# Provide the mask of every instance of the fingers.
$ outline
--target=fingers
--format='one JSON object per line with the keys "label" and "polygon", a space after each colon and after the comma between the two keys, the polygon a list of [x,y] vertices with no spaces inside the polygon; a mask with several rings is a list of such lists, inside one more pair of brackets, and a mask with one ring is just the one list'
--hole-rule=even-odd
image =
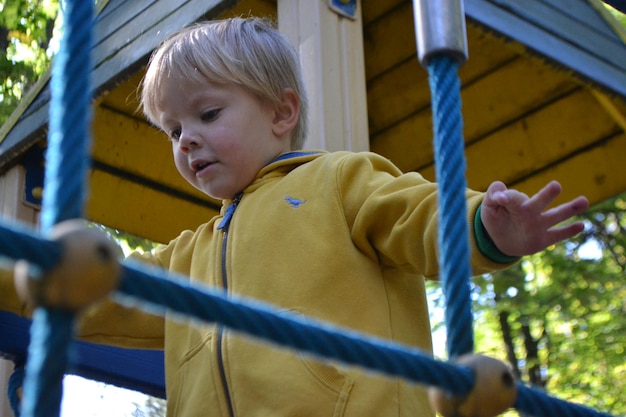
{"label": "fingers", "polygon": [[505,205],[508,203],[508,199],[505,193],[507,189],[506,185],[502,182],[496,181],[491,183],[487,190],[485,200],[483,204],[493,206],[501,205]]}
{"label": "fingers", "polygon": [[534,195],[526,202],[526,207],[531,210],[538,213],[544,211],[554,200],[561,192],[562,190],[561,184],[556,181],[551,181]]}
{"label": "fingers", "polygon": [[584,225],[581,221],[564,226],[555,228],[548,230],[547,234],[547,238],[546,247],[556,243],[570,238],[576,235],[584,230]]}
{"label": "fingers", "polygon": [[558,206],[543,213],[543,219],[549,227],[557,224],[583,212],[587,209],[589,204],[587,199],[581,196],[571,201]]}

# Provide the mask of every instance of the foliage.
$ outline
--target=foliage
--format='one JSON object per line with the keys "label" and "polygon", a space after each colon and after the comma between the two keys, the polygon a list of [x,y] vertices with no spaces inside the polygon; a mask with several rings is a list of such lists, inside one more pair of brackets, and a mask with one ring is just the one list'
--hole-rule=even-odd
{"label": "foliage", "polygon": [[158,398],[152,397],[147,397],[145,403],[141,405],[135,403],[136,410],[132,412],[132,417],[164,417],[166,414],[166,400]]}
{"label": "foliage", "polygon": [[474,299],[476,350],[512,363],[516,375],[525,382],[545,389],[554,395],[616,415],[626,415],[626,404],[623,400],[626,382],[622,376],[626,370],[624,356],[626,344],[626,200],[626,193],[593,207],[582,217],[586,224],[585,232],[570,241],[556,245],[539,254],[527,257],[511,268],[494,274],[478,277],[474,282],[476,295]]}
{"label": "foliage", "polygon": [[52,54],[50,46],[59,5],[57,0],[4,0],[0,5],[0,73],[2,77],[0,81],[0,125],[6,121],[11,113],[18,104],[27,90],[44,72],[49,66]]}
{"label": "foliage", "polygon": [[607,5],[606,7],[609,11],[622,25],[626,27],[626,14],[624,14],[620,12],[612,7]]}
{"label": "foliage", "polygon": [[121,248],[124,254],[127,255],[133,251],[148,252],[157,247],[159,244],[147,239],[134,235],[96,223],[92,223],[91,226],[100,230],[105,233],[108,237],[116,242]]}

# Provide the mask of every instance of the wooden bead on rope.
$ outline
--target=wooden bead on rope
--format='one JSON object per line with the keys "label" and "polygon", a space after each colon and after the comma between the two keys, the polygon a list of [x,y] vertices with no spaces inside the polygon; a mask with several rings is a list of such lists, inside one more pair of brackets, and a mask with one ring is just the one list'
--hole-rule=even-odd
{"label": "wooden bead on rope", "polygon": [[466,397],[458,397],[449,394],[439,388],[429,388],[429,399],[432,407],[439,413],[445,417],[494,417],[514,406],[517,394],[517,386],[515,378],[509,366],[498,360],[481,355],[470,354],[459,357],[456,363],[473,370],[475,375],[475,382],[472,390]]}
{"label": "wooden bead on rope", "polygon": [[62,246],[61,259],[52,269],[38,272],[25,261],[18,261],[15,266],[14,275],[16,290],[23,301],[34,307],[39,306],[74,311],[80,310],[107,296],[118,286],[121,268],[118,259],[118,249],[103,233],[91,228],[87,228],[82,220],[69,220],[55,225],[50,235],[50,239],[59,242]]}

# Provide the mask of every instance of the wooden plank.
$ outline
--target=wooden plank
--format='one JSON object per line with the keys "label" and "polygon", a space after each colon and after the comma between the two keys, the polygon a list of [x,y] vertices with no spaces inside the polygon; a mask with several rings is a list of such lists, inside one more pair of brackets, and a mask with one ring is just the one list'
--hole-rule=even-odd
{"label": "wooden plank", "polygon": [[[131,118],[135,117],[142,118],[142,114],[139,108],[140,104],[139,97],[139,87],[143,78],[144,72],[139,71],[127,80],[117,86],[112,90],[104,93],[102,100],[103,107],[116,110],[120,112],[128,114]],[[230,10],[219,17],[222,18],[236,16],[246,16],[250,15],[275,18],[276,14],[276,5],[274,1],[270,0],[244,0]]]}
{"label": "wooden plank", "polygon": [[582,194],[586,195],[592,205],[600,203],[621,193],[626,190],[626,165],[623,160],[626,153],[626,134],[620,134],[601,143],[597,146],[575,155],[571,158],[556,165],[552,165],[543,171],[514,184],[514,186],[527,193],[537,191],[547,180],[554,179],[560,181],[563,186],[564,192],[555,203],[561,203]]}
{"label": "wooden plank", "polygon": [[486,0],[467,0],[465,4],[466,15],[475,21],[496,32],[515,40],[527,46],[528,50],[565,70],[573,70],[575,75],[583,81],[593,83],[600,87],[626,98],[626,72],[599,60],[595,57],[535,26],[517,17],[513,16],[505,10],[498,7]]}
{"label": "wooden plank", "polygon": [[38,141],[44,139],[46,131],[41,121],[44,120],[47,122],[48,116],[48,106],[42,106],[36,112],[31,114],[27,117],[21,118],[19,123],[11,130],[0,144],[0,174],[7,169],[15,162],[13,161]]}
{"label": "wooden plank", "polygon": [[[422,68],[416,57],[412,57],[368,83],[368,108],[373,116],[369,120],[370,135],[374,135],[408,117],[413,113],[424,109],[430,105],[430,93],[426,70]],[[515,57],[515,53],[510,49],[503,46],[500,41],[481,30],[471,26],[468,30],[468,42],[470,54],[470,59],[459,71],[460,80],[464,84],[472,83],[479,78],[485,77],[492,71],[498,68]]]}
{"label": "wooden plank", "polygon": [[[577,86],[560,74],[526,59],[517,59],[500,68],[500,70],[463,88],[462,93],[464,124],[464,133],[467,141],[472,142],[488,134],[534,110],[542,107],[546,101],[554,100]],[[376,135],[372,137],[371,149],[393,160],[403,171],[418,170],[429,164],[433,157],[431,144],[432,136],[432,125],[430,109],[416,113]]]}
{"label": "wooden plank", "polygon": [[[8,391],[8,386],[7,382],[12,374],[14,367],[14,362],[3,359],[0,359],[0,389],[3,393]],[[12,416],[13,412],[10,406],[8,395],[2,395],[0,398],[0,415],[5,416]],[[3,335],[3,337],[10,337],[7,335]]]}
{"label": "wooden plank", "polygon": [[[109,3],[104,11],[96,17],[96,21],[94,27],[94,50],[96,50],[109,39],[126,27],[130,26],[136,29],[141,29],[132,23],[135,19],[154,4],[157,0],[142,0],[140,1],[125,1],[121,2],[117,1]],[[171,10],[164,7],[159,9],[162,13]],[[104,45],[105,50],[112,50],[109,45]],[[113,48],[119,48],[123,46],[122,44],[116,44]],[[132,39],[125,39],[129,43]],[[96,65],[99,63],[95,58]]]}
{"label": "wooden plank", "polygon": [[276,0],[243,0],[218,17],[223,18],[238,16],[246,17],[248,16],[267,17],[275,19],[277,14],[277,9]]}
{"label": "wooden plank", "polygon": [[[78,341],[74,341],[72,347],[73,357],[71,373],[77,375],[163,398],[165,397],[165,388],[163,358],[163,352],[158,350],[147,350],[120,348]],[[0,310],[0,356],[14,359],[26,357],[30,339],[30,332],[31,320]],[[1,416],[13,416],[10,412]]]}
{"label": "wooden plank", "polygon": [[16,220],[32,226],[36,225],[38,221],[38,210],[23,203],[24,190],[25,186],[25,174],[24,167],[20,165],[16,165],[0,177],[0,216],[4,220]]}
{"label": "wooden plank", "polygon": [[[535,192],[543,185],[553,179],[559,180],[570,190],[561,201],[581,193],[591,196],[594,202],[599,202],[626,189],[626,176],[619,179],[607,178],[595,172],[595,164],[602,165],[601,155],[622,149],[626,144],[626,138],[620,128],[604,110],[587,90],[579,90],[570,96],[554,103],[540,112],[531,114],[482,140],[467,147],[466,152],[468,185],[472,188],[484,191],[493,180],[501,180],[526,192]],[[624,170],[623,157],[626,153],[619,153],[607,159],[608,167],[614,168],[616,177]],[[596,190],[585,177],[598,175],[598,181],[611,182],[606,190]],[[434,167],[432,164],[419,170],[426,178],[434,179]],[[585,157],[590,157],[589,162],[583,162]]]}
{"label": "wooden plank", "polygon": [[478,182],[478,178],[472,180],[472,184],[477,187],[486,187],[492,179],[499,179],[509,183],[514,183],[519,179],[552,165],[564,158],[608,137],[615,136],[621,129],[597,102],[588,90],[582,89],[553,103],[539,112],[533,113],[473,144],[466,149],[468,164],[468,171],[483,178],[483,182]]}
{"label": "wooden plank", "polygon": [[398,7],[403,3],[410,3],[412,0],[388,0],[384,1],[376,0],[362,0],[361,4],[362,6],[362,14],[363,24],[365,28],[371,23],[380,18],[385,17],[383,16],[390,12],[395,8]]}
{"label": "wooden plank", "polygon": [[367,105],[369,114],[369,130],[372,137],[416,112],[430,106],[430,92],[428,82],[428,75],[418,62],[417,56],[405,61],[368,83]]}
{"label": "wooden plank", "polygon": [[[132,44],[128,44],[106,59],[102,64],[94,70],[92,77],[96,90],[102,89],[106,90],[109,86],[108,84],[118,76],[126,72],[131,71],[144,64],[148,56],[161,40],[183,27],[201,18],[209,16],[217,16],[234,5],[237,1],[215,0],[191,0],[179,7],[177,0],[161,0],[157,8],[162,7],[165,1],[170,3],[177,5],[175,12],[166,16],[161,20],[156,22],[149,18],[152,7],[142,14],[142,19],[132,23],[142,28]],[[141,24],[153,24],[147,28]]]}
{"label": "wooden plank", "polygon": [[89,179],[89,187],[90,191],[86,207],[87,218],[91,220],[120,230],[158,242],[164,243],[179,235],[182,230],[188,229],[192,230],[218,213],[214,208],[192,203],[186,200],[172,197],[168,194],[129,180],[96,169],[91,171]]}
{"label": "wooden plank", "polygon": [[158,183],[165,189],[177,190],[181,194],[188,195],[190,200],[203,200],[210,204],[215,204],[215,200],[211,199],[187,183],[179,174],[174,165],[171,152],[171,146],[164,134],[146,123],[100,107],[96,113],[93,124],[94,140],[92,151],[93,157],[99,164],[111,167],[130,177],[143,178],[145,183]]}
{"label": "wooden plank", "polygon": [[[626,46],[614,36],[608,37],[589,26],[563,12],[563,6],[556,8],[549,6],[542,0],[526,0],[522,3],[511,0],[497,0],[497,4],[521,18],[570,44],[574,45],[586,53],[595,57],[599,60],[626,71]],[[588,5],[583,16],[598,16],[594,9]],[[602,26],[607,26],[605,21]]]}
{"label": "wooden plank", "polygon": [[[115,21],[115,30],[109,31],[104,24],[97,23],[96,27],[104,27],[108,34],[93,50],[94,71],[104,62],[109,60],[116,56],[118,52],[130,45],[136,46],[138,38],[144,33],[152,29],[171,16],[177,14],[177,6],[183,8],[190,3],[190,0],[186,1],[181,4],[180,0],[159,0],[161,1],[147,4],[144,0],[133,6],[133,2],[125,2],[123,7],[119,7],[118,11],[107,20]],[[153,49],[164,36],[155,31],[154,35],[157,41],[153,38],[149,43]],[[127,18],[123,13],[130,13],[132,18]],[[220,1],[214,0],[209,5],[214,5]],[[198,9],[197,17],[203,15]],[[193,20],[185,22],[190,24]]]}
{"label": "wooden plank", "polygon": [[[130,118],[144,119],[143,114],[140,108],[140,85],[144,75],[144,71],[138,71],[138,72],[112,90],[104,93],[100,100],[100,106],[105,109],[113,110],[127,115]],[[96,113],[100,110],[96,106]]]}
{"label": "wooden plank", "polygon": [[619,39],[601,15],[594,9],[593,12],[589,12],[590,4],[588,0],[570,0],[566,1],[560,0],[541,0],[546,4],[575,20],[581,25],[586,26],[608,38],[618,41]]}
{"label": "wooden plank", "polygon": [[613,119],[621,128],[626,133],[626,102],[610,97],[604,94],[597,90],[592,89],[592,93],[598,102]]}
{"label": "wooden plank", "polygon": [[353,19],[346,19],[330,9],[327,3],[307,0],[284,0],[279,3],[279,28],[296,47],[299,51],[304,83],[308,87],[309,103],[309,133],[304,148],[322,149],[333,151],[341,150],[364,151],[369,150],[369,138],[367,122],[366,93],[361,19],[358,15]]}
{"label": "wooden plank", "polygon": [[393,67],[398,63],[416,56],[416,43],[412,7],[410,3],[404,3],[399,7],[394,9],[383,19],[378,20],[364,28],[364,46],[366,59],[365,63],[366,75],[368,80],[372,79]]}

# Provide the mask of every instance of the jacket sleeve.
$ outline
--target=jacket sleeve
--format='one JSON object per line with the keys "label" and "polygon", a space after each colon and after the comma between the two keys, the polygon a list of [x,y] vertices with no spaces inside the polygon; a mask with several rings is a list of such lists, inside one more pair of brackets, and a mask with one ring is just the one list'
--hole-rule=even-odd
{"label": "jacket sleeve", "polygon": [[29,311],[25,303],[23,303],[17,294],[15,289],[14,282],[13,271],[7,263],[6,268],[3,268],[4,265],[0,265],[0,310],[9,312],[25,317],[29,315]]}
{"label": "jacket sleeve", "polygon": [[[164,317],[152,314],[132,305],[130,301],[122,304],[110,298],[87,310],[81,317],[77,336],[82,340],[90,342],[128,348],[153,349],[164,349],[164,327],[165,321]],[[141,254],[133,253],[127,258],[142,262],[148,268],[159,263],[156,257],[150,253]]]}
{"label": "jacket sleeve", "polygon": [[[111,299],[107,299],[79,313],[77,337],[82,340],[90,342],[130,348],[157,349],[163,349],[164,323],[163,317],[151,315],[139,309],[121,305]],[[33,309],[22,302],[15,289],[12,269],[0,268],[0,310],[10,312],[22,317],[31,318]],[[144,262],[156,262],[148,255],[134,255],[133,258],[141,257]]]}
{"label": "jacket sleeve", "polygon": [[[438,278],[439,271],[438,260],[438,211],[437,184],[428,181],[416,172],[403,173],[388,160],[375,154],[367,153],[344,157],[337,175],[337,184],[353,240],[361,250],[373,257],[377,257],[381,264],[396,267],[434,279]],[[472,274],[476,275],[501,269],[509,265],[498,262],[485,256],[477,247],[474,229],[474,220],[483,197],[483,193],[467,189],[466,193],[467,209],[467,218],[460,220],[467,223],[470,237]]]}

